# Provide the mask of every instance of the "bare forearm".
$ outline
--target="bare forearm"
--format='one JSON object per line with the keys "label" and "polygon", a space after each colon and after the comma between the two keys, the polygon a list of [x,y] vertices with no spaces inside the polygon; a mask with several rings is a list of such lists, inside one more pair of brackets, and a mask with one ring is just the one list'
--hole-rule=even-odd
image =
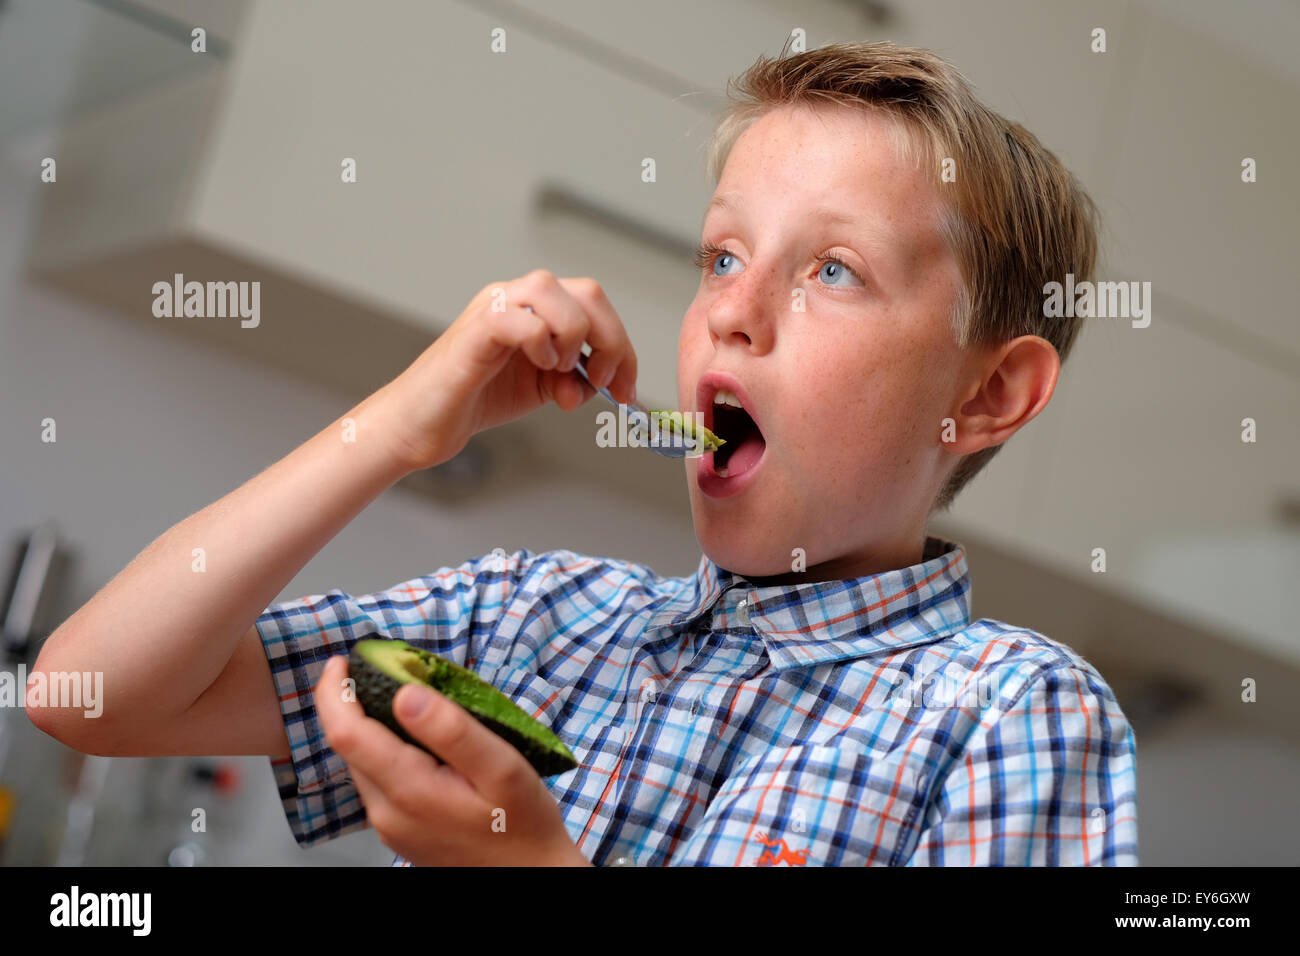
{"label": "bare forearm", "polygon": [[[103,718],[162,721],[183,713],[218,677],[231,658],[239,640],[263,610],[314,555],[373,500],[408,471],[391,449],[376,422],[372,396],[242,486],[164,532],[47,640],[34,670],[103,672]],[[344,430],[347,419],[356,423],[354,436]]]}

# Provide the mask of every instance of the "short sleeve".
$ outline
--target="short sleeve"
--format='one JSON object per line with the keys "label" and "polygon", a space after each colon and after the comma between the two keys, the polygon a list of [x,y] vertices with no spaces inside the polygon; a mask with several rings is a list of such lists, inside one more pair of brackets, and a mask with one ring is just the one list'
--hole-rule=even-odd
{"label": "short sleeve", "polygon": [[474,671],[519,583],[522,570],[535,556],[523,549],[510,556],[498,551],[361,597],[337,589],[267,607],[255,623],[269,663],[291,752],[289,760],[270,759],[272,769],[291,831],[300,846],[307,847],[366,827],[365,811],[345,763],[330,747],[319,724],[311,694],[329,657],[348,654],[357,641],[372,638],[399,639],[445,657]]}
{"label": "short sleeve", "polygon": [[1136,750],[1134,733],[1110,688],[1095,671],[1062,664],[1040,672],[1027,682],[1010,705],[987,716],[963,754],[954,761],[930,804],[916,847],[906,865],[1044,866],[1137,865]]}

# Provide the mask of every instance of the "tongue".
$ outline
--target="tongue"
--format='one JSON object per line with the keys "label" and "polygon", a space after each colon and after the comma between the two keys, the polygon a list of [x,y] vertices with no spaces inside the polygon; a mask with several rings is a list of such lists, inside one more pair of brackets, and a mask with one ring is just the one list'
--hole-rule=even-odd
{"label": "tongue", "polygon": [[728,476],[736,476],[744,473],[751,469],[757,463],[765,448],[765,442],[760,435],[755,432],[751,432],[739,440],[737,445],[727,460],[726,465]]}

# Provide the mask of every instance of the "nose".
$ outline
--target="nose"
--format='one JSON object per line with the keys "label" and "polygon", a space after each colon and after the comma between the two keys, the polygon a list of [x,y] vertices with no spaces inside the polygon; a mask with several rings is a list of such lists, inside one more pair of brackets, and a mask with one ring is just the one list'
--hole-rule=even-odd
{"label": "nose", "polygon": [[771,349],[775,330],[770,313],[780,307],[780,296],[777,292],[767,293],[759,289],[756,282],[743,282],[743,277],[732,280],[734,284],[714,299],[707,312],[707,324],[714,347],[729,346],[738,347],[754,354],[763,354]]}

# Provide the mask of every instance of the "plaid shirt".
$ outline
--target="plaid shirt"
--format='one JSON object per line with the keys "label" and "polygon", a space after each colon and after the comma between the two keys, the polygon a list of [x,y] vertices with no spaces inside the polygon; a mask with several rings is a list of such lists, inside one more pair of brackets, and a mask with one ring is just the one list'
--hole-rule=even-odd
{"label": "plaid shirt", "polygon": [[580,768],[547,779],[574,842],[597,865],[1137,865],[1135,737],[1112,692],[1095,668],[1068,647],[1035,632],[969,616],[970,581],[964,547],[929,536],[921,564],[849,580],[757,588],[703,556],[694,576],[665,579],[642,565],[566,552],[492,554],[359,598],[339,590],[271,606],[256,621],[276,683],[292,757],[271,763],[291,830],[303,847],[365,827],[365,812],[346,766],[327,745],[310,695],[326,659],[370,637],[398,638],[471,668],[553,729],[578,758]]}

